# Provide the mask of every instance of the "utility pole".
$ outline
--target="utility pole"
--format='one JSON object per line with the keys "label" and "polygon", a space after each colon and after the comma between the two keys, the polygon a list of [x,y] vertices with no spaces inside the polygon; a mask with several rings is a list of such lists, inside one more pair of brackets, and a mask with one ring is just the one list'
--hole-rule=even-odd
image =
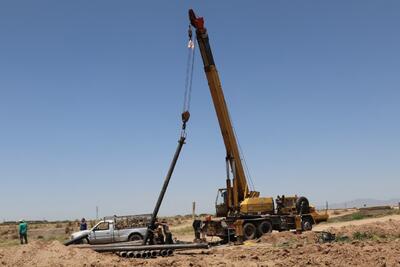
{"label": "utility pole", "polygon": [[99,216],[98,218],[99,213],[99,209],[97,205],[96,207],[96,220],[98,220]]}
{"label": "utility pole", "polygon": [[194,220],[196,216],[195,209],[196,203],[194,200],[192,203],[192,220]]}

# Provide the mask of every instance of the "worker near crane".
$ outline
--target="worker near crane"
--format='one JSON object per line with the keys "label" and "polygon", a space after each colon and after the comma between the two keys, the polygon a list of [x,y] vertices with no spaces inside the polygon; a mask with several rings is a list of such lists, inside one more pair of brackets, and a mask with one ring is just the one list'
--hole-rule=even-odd
{"label": "worker near crane", "polygon": [[239,245],[243,244],[244,239],[243,226],[244,220],[239,219],[234,222],[235,229],[235,233],[237,237],[235,244]]}
{"label": "worker near crane", "polygon": [[158,244],[165,244],[165,237],[163,233],[163,229],[161,225],[159,224],[154,232],[154,236],[155,242],[153,243]]}
{"label": "worker near crane", "polygon": [[173,244],[172,234],[169,228],[169,224],[168,226],[166,219],[162,220],[161,224],[160,224],[162,228],[164,236],[165,236],[165,243],[168,244]]}
{"label": "worker near crane", "polygon": [[19,232],[20,242],[22,244],[28,244],[27,235],[28,227],[27,223],[23,220],[21,220],[20,219],[18,228]]}

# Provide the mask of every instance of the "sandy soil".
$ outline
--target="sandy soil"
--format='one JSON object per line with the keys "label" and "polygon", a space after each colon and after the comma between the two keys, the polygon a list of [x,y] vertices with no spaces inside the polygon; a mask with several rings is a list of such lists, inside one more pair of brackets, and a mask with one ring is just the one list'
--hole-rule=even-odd
{"label": "sandy soil", "polygon": [[112,254],[100,254],[87,249],[81,249],[70,247],[66,247],[57,241],[50,242],[35,241],[28,245],[0,248],[0,265],[7,266],[245,266],[366,266],[400,266],[400,216],[389,216],[383,218],[369,219],[352,222],[328,224],[319,226],[318,230],[327,229],[338,236],[342,237],[345,241],[329,243],[318,243],[319,234],[315,232],[308,232],[298,235],[288,232],[276,233],[263,237],[255,242],[247,242],[242,246],[229,245],[212,248],[208,250],[186,251],[177,252],[172,257],[149,259],[125,259]]}

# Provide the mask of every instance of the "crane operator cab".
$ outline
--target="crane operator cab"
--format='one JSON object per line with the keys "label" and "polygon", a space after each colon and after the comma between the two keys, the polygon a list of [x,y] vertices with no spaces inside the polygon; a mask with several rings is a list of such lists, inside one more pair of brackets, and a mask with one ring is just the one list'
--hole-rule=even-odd
{"label": "crane operator cab", "polygon": [[216,208],[216,217],[223,217],[227,216],[228,211],[227,204],[227,189],[225,188],[221,188],[219,189],[218,190],[215,204]]}

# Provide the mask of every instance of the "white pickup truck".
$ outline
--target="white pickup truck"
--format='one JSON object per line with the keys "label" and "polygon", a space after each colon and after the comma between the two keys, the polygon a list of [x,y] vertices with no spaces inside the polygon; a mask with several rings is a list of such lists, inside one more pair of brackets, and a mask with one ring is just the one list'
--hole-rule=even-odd
{"label": "white pickup truck", "polygon": [[120,242],[135,241],[141,240],[144,238],[151,216],[152,215],[132,215],[128,216],[118,216],[106,217],[89,230],[86,230],[73,233],[69,242],[67,242],[68,244],[77,243],[81,243],[85,241],[90,244],[104,244]]}

